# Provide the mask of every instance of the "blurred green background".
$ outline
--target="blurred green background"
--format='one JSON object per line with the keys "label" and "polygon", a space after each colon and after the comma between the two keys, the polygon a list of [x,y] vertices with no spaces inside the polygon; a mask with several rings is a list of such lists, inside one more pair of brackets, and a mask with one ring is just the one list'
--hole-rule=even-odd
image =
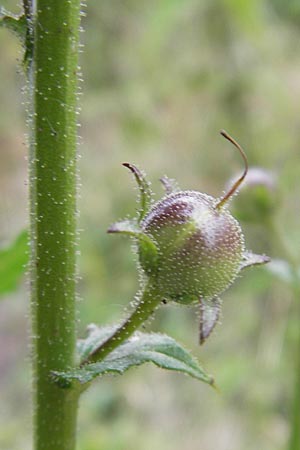
{"label": "blurred green background", "polygon": [[[216,196],[221,194],[228,179],[240,172],[243,164],[235,151],[217,133],[223,127],[244,146],[251,166],[259,166],[271,171],[277,179],[278,186],[273,192],[275,212],[263,221],[259,216],[242,224],[246,235],[247,247],[275,258],[285,258],[287,253],[297,262],[300,245],[299,184],[300,162],[300,8],[296,0],[104,0],[87,4],[83,21],[81,65],[83,74],[80,123],[80,174],[79,225],[81,233],[78,292],[78,329],[82,337],[87,323],[103,324],[119,319],[138,288],[138,279],[128,240],[106,234],[106,229],[113,221],[135,212],[137,193],[129,173],[120,165],[127,160],[145,169],[159,198],[163,194],[158,179],[165,174],[178,180],[182,188],[198,190]],[[224,295],[222,323],[202,348],[197,345],[198,335],[197,310],[168,306],[161,309],[151,324],[151,329],[169,333],[193,351],[215,378],[220,389],[219,393],[195,380],[147,366],[129,372],[122,377],[107,377],[97,383],[83,397],[79,419],[79,450],[180,450],[263,450],[285,449],[288,438],[300,317],[299,308],[288,283],[262,268],[248,270]],[[25,83],[19,64],[23,56],[16,39],[5,30],[0,30],[0,242],[3,247],[27,226],[28,207],[26,161],[26,96],[22,93]],[[0,306],[0,389],[2,393],[0,412],[0,450],[29,450],[31,445],[30,354],[29,342],[30,332],[28,282],[23,281],[15,292],[3,296]],[[19,12],[15,0],[1,0],[2,6],[14,12]],[[242,192],[237,210],[238,215],[249,201]],[[283,245],[274,231],[276,221],[284,240]]]}

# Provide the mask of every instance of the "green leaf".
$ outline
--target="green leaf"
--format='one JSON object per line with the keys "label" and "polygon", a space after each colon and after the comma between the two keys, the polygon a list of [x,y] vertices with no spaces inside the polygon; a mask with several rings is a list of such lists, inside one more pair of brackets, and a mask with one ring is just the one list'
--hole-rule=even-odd
{"label": "green leaf", "polygon": [[28,235],[27,231],[22,231],[13,243],[8,247],[0,250],[0,294],[8,293],[9,292],[15,290],[21,277],[25,270],[28,262]]}
{"label": "green leaf", "polygon": [[90,354],[95,350],[111,336],[112,336],[118,327],[118,325],[112,326],[108,326],[99,328],[96,324],[90,324],[87,329],[88,333],[87,338],[83,339],[79,339],[77,342],[77,351],[79,358],[81,362],[87,359]]}
{"label": "green leaf", "polygon": [[[83,385],[90,382],[97,377],[111,373],[122,374],[132,367],[140,365],[147,362],[152,362],[157,366],[165,369],[184,373],[192,377],[214,386],[214,381],[212,377],[207,374],[192,355],[173,339],[166,335],[153,333],[149,334],[136,332],[133,336],[122,344],[108,355],[103,361],[96,363],[88,364],[68,372],[54,372],[53,375],[56,382],[62,386],[69,386],[73,381]],[[108,327],[100,328],[93,326],[87,339],[79,342],[78,349],[80,353],[81,359],[85,359],[90,353],[112,334],[115,328]]]}
{"label": "green leaf", "polygon": [[6,28],[13,32],[20,40],[22,44],[25,44],[27,32],[27,23],[26,18],[24,14],[20,15],[19,16],[8,13],[2,10],[0,10],[0,27]]}

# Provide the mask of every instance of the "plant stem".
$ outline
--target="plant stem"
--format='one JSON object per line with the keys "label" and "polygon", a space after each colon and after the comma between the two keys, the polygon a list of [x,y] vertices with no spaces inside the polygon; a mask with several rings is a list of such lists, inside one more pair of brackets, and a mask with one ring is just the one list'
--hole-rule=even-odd
{"label": "plant stem", "polygon": [[134,333],[153,313],[162,300],[162,298],[158,291],[153,284],[149,283],[145,288],[138,303],[132,313],[112,335],[85,360],[81,365],[88,363],[97,362],[103,359],[117,347]]}
{"label": "plant stem", "polygon": [[66,370],[74,366],[74,359],[76,339],[75,333],[76,237],[76,164],[77,128],[76,118],[77,98],[77,77],[80,6],[80,0],[36,0],[33,18],[34,51],[29,73],[31,100],[31,138],[29,164],[31,221],[30,226],[31,256],[31,286],[33,374],[34,392],[34,450],[73,450],[75,446],[76,419],[78,395],[73,389],[60,389],[50,380],[50,372],[54,370]]}
{"label": "plant stem", "polygon": [[32,19],[32,0],[23,0],[23,5],[24,13],[28,21]]}

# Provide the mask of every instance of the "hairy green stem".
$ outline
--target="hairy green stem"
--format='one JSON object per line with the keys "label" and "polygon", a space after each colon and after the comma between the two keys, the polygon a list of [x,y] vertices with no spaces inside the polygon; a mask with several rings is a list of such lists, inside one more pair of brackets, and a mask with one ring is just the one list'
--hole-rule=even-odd
{"label": "hairy green stem", "polygon": [[32,0],[23,0],[23,5],[24,13],[27,19],[30,20],[32,19]]}
{"label": "hairy green stem", "polygon": [[[76,236],[76,162],[77,130],[76,111],[77,107],[78,51],[80,7],[80,0],[36,0],[32,18],[33,24],[34,50],[29,72],[31,99],[30,111],[31,117],[31,136],[29,166],[30,188],[30,203],[31,279],[32,341],[34,397],[34,450],[73,450],[75,446],[76,419],[78,394],[71,389],[62,390],[51,381],[50,374],[53,370],[67,370],[74,366],[76,338],[75,334]],[[29,6],[31,2],[26,1],[25,5]]]}
{"label": "hairy green stem", "polygon": [[135,308],[131,314],[109,338],[89,356],[90,357],[81,364],[83,364],[101,361],[104,358],[133,334],[153,313],[162,300],[162,298],[158,291],[153,284],[149,283],[145,288]]}

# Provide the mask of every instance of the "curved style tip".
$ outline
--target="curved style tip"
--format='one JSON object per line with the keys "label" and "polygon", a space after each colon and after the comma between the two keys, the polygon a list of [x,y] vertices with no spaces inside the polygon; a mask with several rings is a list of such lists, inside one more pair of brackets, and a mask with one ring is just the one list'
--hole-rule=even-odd
{"label": "curved style tip", "polygon": [[109,234],[116,233],[120,232],[119,231],[115,224],[113,224],[109,226],[106,232]]}
{"label": "curved style tip", "polygon": [[217,209],[220,209],[236,191],[245,178],[248,172],[248,162],[247,157],[244,151],[237,141],[228,134],[225,130],[220,130],[220,134],[231,143],[239,150],[241,156],[242,156],[244,163],[244,170],[241,176],[240,177],[233,185],[229,190],[219,201],[216,206]]}
{"label": "curved style tip", "polygon": [[130,170],[134,175],[140,179],[143,177],[143,176],[140,170],[133,164],[125,162],[126,163],[122,163],[122,165]]}

